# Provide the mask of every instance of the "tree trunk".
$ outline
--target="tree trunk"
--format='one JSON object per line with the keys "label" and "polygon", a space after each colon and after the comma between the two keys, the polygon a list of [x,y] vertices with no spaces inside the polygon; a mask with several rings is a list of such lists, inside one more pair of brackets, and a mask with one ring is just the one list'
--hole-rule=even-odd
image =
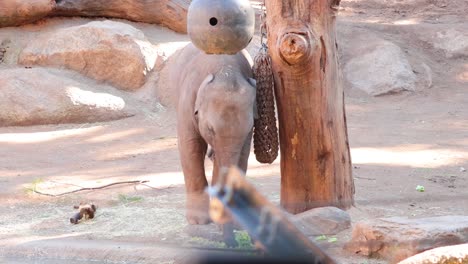
{"label": "tree trunk", "polygon": [[34,22],[47,16],[73,16],[96,17],[103,17],[127,19],[131,21],[158,24],[165,26],[177,32],[183,33],[187,33],[187,13],[191,0],[91,0],[0,0],[0,27],[17,26]]}
{"label": "tree trunk", "polygon": [[266,1],[268,38],[269,51],[272,58],[278,109],[281,153],[281,205],[290,213],[299,213],[315,207],[334,206],[345,209],[354,204],[354,185],[351,170],[351,165],[344,107],[344,98],[340,71],[338,63],[335,24],[336,9],[340,0],[285,0],[281,1]]}
{"label": "tree trunk", "polygon": [[126,19],[132,21],[159,24],[163,25],[177,32],[186,33],[187,29],[186,25],[187,21],[187,11],[191,1],[189,0],[103,0],[57,0],[57,6],[53,14],[59,16],[75,16],[98,17],[106,17]]}
{"label": "tree trunk", "polygon": [[55,5],[55,0],[0,0],[0,27],[17,26],[33,22],[38,20],[46,16],[54,9]]}

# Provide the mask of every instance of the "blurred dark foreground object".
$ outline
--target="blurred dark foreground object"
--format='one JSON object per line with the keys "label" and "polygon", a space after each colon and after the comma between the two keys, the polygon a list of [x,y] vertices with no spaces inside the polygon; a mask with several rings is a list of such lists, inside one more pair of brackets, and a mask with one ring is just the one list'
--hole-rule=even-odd
{"label": "blurred dark foreground object", "polygon": [[80,203],[80,205],[75,205],[74,208],[79,210],[79,212],[75,213],[70,219],[70,223],[74,224],[78,224],[79,220],[84,219],[93,219],[96,211],[96,207],[94,204],[90,203]]}
{"label": "blurred dark foreground object", "polygon": [[242,172],[237,167],[231,167],[229,170],[225,168],[221,170],[220,179],[215,186],[210,187],[208,191],[213,201],[210,205],[210,214],[215,222],[223,222],[226,214],[230,214],[238,224],[248,232],[252,239],[261,244],[266,252],[267,259],[254,257],[247,259],[243,257],[238,257],[230,258],[210,256],[206,261],[216,261],[214,262],[198,262],[202,263],[235,263],[241,263],[245,261],[252,263],[310,263],[333,264],[336,262],[332,259],[314,243],[298,230],[288,219],[279,208],[272,204],[255,189],[245,178]]}
{"label": "blurred dark foreground object", "polygon": [[310,264],[319,263],[321,262],[316,262],[312,259],[299,259],[294,257],[293,252],[290,258],[284,257],[280,258],[276,257],[270,257],[248,256],[222,256],[218,255],[206,256],[200,258],[190,263],[199,264],[236,264],[240,263],[265,264],[287,263],[288,264]]}

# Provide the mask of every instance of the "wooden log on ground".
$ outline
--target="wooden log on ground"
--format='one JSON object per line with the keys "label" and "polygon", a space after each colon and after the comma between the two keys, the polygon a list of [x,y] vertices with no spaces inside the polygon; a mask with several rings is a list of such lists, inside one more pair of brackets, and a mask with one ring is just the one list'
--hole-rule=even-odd
{"label": "wooden log on ground", "polygon": [[123,18],[132,21],[150,23],[163,25],[177,32],[186,33],[187,31],[186,25],[187,21],[187,11],[191,1],[189,0],[56,0],[57,4],[56,8],[52,14],[56,16],[73,16],[96,17]]}
{"label": "wooden log on ground", "polygon": [[36,21],[46,16],[51,13],[55,6],[55,0],[0,0],[0,27],[18,26]]}
{"label": "wooden log on ground", "polygon": [[343,88],[339,69],[335,27],[336,10],[340,0],[284,0],[282,1],[266,1],[268,40],[269,51],[272,58],[278,106],[281,158],[281,205],[290,213],[299,213],[315,207],[332,206],[347,209],[353,204],[354,185],[351,170],[351,165],[345,114]]}

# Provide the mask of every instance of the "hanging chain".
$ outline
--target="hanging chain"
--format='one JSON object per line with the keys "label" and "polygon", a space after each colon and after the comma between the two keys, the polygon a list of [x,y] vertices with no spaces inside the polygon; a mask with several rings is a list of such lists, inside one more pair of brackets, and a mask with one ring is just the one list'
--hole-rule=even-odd
{"label": "hanging chain", "polygon": [[267,35],[266,16],[266,11],[265,0],[264,0],[262,5],[261,6],[262,14],[261,12],[260,21],[260,25],[261,43],[261,48],[259,49],[266,51],[268,50],[268,47],[265,41],[267,39]]}

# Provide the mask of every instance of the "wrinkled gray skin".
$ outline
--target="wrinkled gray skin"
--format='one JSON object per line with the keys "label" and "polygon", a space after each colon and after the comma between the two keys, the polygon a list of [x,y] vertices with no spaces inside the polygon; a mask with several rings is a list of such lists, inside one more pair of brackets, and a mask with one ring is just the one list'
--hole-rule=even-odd
{"label": "wrinkled gray skin", "polygon": [[212,184],[216,183],[218,179],[218,172],[220,168],[236,165],[245,172],[250,151],[250,146],[255,112],[255,99],[256,93],[255,82],[252,78],[251,59],[247,52],[243,51],[235,55],[208,55],[189,44],[176,59],[177,68],[172,75],[178,88],[177,122],[178,144],[185,182],[187,197],[187,209],[186,216],[189,224],[205,224],[210,223],[209,210],[209,198],[205,191],[208,183],[205,175],[204,160],[209,145],[214,165]]}

